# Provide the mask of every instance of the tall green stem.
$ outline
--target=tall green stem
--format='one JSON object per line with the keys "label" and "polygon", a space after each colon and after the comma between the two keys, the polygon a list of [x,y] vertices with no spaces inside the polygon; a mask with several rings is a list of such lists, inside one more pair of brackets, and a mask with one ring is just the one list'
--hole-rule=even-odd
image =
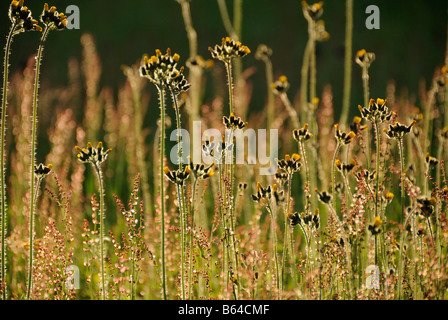
{"label": "tall green stem", "polygon": [[31,149],[30,174],[30,193],[29,236],[29,260],[28,281],[26,298],[30,299],[32,287],[32,282],[34,251],[34,225],[35,203],[35,179],[34,170],[36,149],[37,127],[37,110],[38,98],[39,82],[41,61],[44,48],[44,43],[50,29],[47,25],[42,35],[39,46],[36,60],[35,75],[32,114],[32,126]]}
{"label": "tall green stem", "polygon": [[344,85],[343,98],[342,111],[340,123],[346,125],[349,113],[350,97],[352,73],[352,49],[353,27],[353,0],[346,0],[346,27],[345,50],[344,73]]}
{"label": "tall green stem", "polygon": [[6,127],[7,94],[8,87],[9,67],[9,60],[10,50],[15,30],[16,30],[16,24],[14,23],[11,27],[5,48],[3,84],[1,114],[1,134],[0,138],[1,143],[0,150],[0,187],[1,223],[1,250],[0,287],[2,290],[2,299],[6,301],[7,295],[7,283],[6,279],[7,271],[6,265],[7,263],[6,244],[7,222],[6,184],[5,177],[6,166],[5,165],[5,149]]}
{"label": "tall green stem", "polygon": [[333,207],[335,211],[336,209],[336,194],[335,190],[336,180],[336,168],[335,161],[336,163],[336,158],[341,147],[340,143],[338,141],[337,144],[333,158],[332,165],[332,193]]}
{"label": "tall green stem", "polygon": [[101,294],[102,300],[106,300],[105,272],[104,255],[105,257],[104,242],[104,222],[105,218],[104,199],[104,193],[103,174],[101,169],[95,162],[94,167],[96,172],[98,180],[100,197],[100,208],[99,213],[100,217],[99,222],[100,220],[100,258],[101,280],[101,289],[102,287]]}

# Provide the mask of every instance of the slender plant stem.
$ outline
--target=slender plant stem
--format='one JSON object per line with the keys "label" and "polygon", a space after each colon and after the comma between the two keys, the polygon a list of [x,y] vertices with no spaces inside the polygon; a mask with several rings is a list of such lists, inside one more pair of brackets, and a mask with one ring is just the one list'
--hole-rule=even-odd
{"label": "slender plant stem", "polygon": [[[369,103],[369,94],[370,96],[369,87],[369,76],[368,69],[365,65],[362,69],[363,90],[364,96],[364,108],[367,108]],[[366,153],[367,169],[370,170],[371,161],[370,140],[370,129],[367,125],[366,134]]]}
{"label": "slender plant stem", "polygon": [[160,188],[161,206],[160,204],[161,212],[161,247],[162,269],[162,297],[165,301],[167,299],[166,290],[166,277],[165,254],[165,202],[164,179],[164,164],[165,142],[165,92],[164,88],[158,88],[160,103],[161,115],[160,122],[161,120],[160,129],[161,127],[160,134]]}
{"label": "slender plant stem", "polygon": [[404,221],[405,201],[405,197],[404,180],[404,172],[405,164],[404,153],[403,140],[401,137],[398,142],[399,151],[400,157],[401,169],[400,173],[401,183],[401,221]]}
{"label": "slender plant stem", "polygon": [[273,241],[272,246],[273,244],[274,260],[277,278],[278,299],[281,300],[282,286],[282,278],[278,260],[277,249],[278,244],[276,228],[276,218],[272,209],[270,202],[268,200],[267,209],[271,218],[271,225],[273,237]]}
{"label": "slender plant stem", "polygon": [[34,171],[36,148],[37,124],[37,113],[38,95],[40,71],[42,56],[44,48],[44,43],[50,29],[46,26],[42,35],[39,46],[36,60],[35,75],[32,114],[32,126],[31,149],[30,174],[30,207],[29,220],[30,218],[29,227],[29,260],[28,281],[26,298],[30,299],[32,288],[32,282],[34,251],[34,232],[35,196],[35,178]]}
{"label": "slender plant stem", "polygon": [[0,150],[0,187],[1,197],[0,201],[1,209],[1,250],[0,287],[2,290],[2,300],[7,300],[7,283],[6,279],[7,275],[7,261],[6,244],[7,222],[6,184],[5,177],[6,164],[5,166],[5,149],[6,127],[7,96],[8,90],[9,66],[9,60],[10,50],[13,39],[14,33],[16,30],[16,24],[13,23],[10,30],[5,48],[3,83],[2,97],[1,116],[1,134],[0,138],[1,143]]}
{"label": "slender plant stem", "polygon": [[336,158],[341,147],[340,143],[338,141],[337,144],[333,158],[332,165],[332,193],[333,207],[336,211],[336,193],[335,189],[336,183],[336,165],[335,167]]}
{"label": "slender plant stem", "polygon": [[346,12],[345,49],[344,72],[344,87],[343,96],[342,111],[340,123],[344,125],[347,123],[349,113],[350,99],[351,86],[352,72],[352,49],[353,27],[353,0],[346,0]]}
{"label": "slender plant stem", "polygon": [[97,174],[98,181],[99,185],[100,201],[100,208],[99,212],[100,216],[100,257],[101,279],[101,288],[102,288],[101,292],[102,300],[106,300],[105,272],[104,255],[105,257],[104,240],[104,222],[105,218],[104,199],[104,191],[103,176],[101,168],[94,162],[94,168]]}

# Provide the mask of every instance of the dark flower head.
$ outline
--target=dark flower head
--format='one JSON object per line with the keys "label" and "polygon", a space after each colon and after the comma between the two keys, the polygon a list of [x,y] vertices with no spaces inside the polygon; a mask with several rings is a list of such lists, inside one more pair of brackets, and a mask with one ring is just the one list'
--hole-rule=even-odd
{"label": "dark flower head", "polygon": [[34,172],[37,178],[40,179],[44,177],[50,173],[52,169],[53,166],[51,164],[47,165],[47,166],[41,163],[41,164],[33,166],[35,167]]}
{"label": "dark flower head", "polygon": [[274,94],[279,95],[285,93],[286,93],[289,88],[289,84],[288,80],[286,76],[282,75],[283,76],[280,76],[278,80],[271,84],[271,87],[274,93]]}
{"label": "dark flower head", "polygon": [[398,140],[403,138],[406,134],[410,132],[412,127],[415,125],[416,121],[415,119],[409,126],[404,125],[397,122],[396,121],[394,125],[389,125],[389,130],[385,129],[384,130],[384,131],[389,138]]}
{"label": "dark flower head", "polygon": [[368,126],[366,125],[361,125],[362,119],[361,117],[357,116],[356,115],[353,119],[352,123],[350,124],[350,128],[353,132],[357,133],[364,130],[368,129]]}
{"label": "dark flower head", "polygon": [[15,0],[11,2],[8,15],[10,19],[13,24],[16,24],[16,33],[24,31],[42,31],[42,28],[38,24],[37,20],[33,19],[32,14],[28,7],[24,6],[24,0],[17,1]]}
{"label": "dark flower head", "polygon": [[90,163],[90,164],[99,166],[107,159],[108,155],[112,149],[108,149],[104,151],[102,142],[99,142],[96,148],[95,149],[89,141],[86,148],[81,148],[78,146],[75,147],[78,152],[79,152],[77,156],[79,160],[83,163]]}
{"label": "dark flower head", "polygon": [[341,131],[339,127],[339,124],[335,124],[334,126],[335,130],[335,135],[336,139],[341,145],[345,145],[350,143],[356,136],[356,134],[352,131],[348,133]]}
{"label": "dark flower head", "polygon": [[184,184],[185,180],[189,177],[191,172],[192,172],[189,166],[186,166],[182,171],[180,170],[176,170],[170,171],[169,167],[165,167],[163,171],[165,175],[172,183],[177,184],[181,186]]}
{"label": "dark flower head", "polygon": [[359,182],[359,180],[364,180],[368,183],[372,181],[376,178],[376,172],[375,170],[371,172],[369,170],[365,169],[364,170],[360,170],[360,171],[355,173],[355,176]]}
{"label": "dark flower head", "polygon": [[319,212],[319,210],[315,210],[314,214],[310,213],[306,214],[303,212],[299,214],[298,212],[288,214],[287,217],[291,226],[300,225],[303,227],[306,226],[313,229],[318,229],[320,225]]}
{"label": "dark flower head", "polygon": [[285,159],[277,160],[278,168],[283,170],[287,173],[291,175],[296,172],[300,170],[302,163],[301,165],[300,159],[301,159],[300,155],[295,153],[291,156],[287,155],[285,155]]}
{"label": "dark flower head", "polygon": [[331,200],[331,195],[329,194],[325,191],[319,192],[320,191],[316,188],[315,187],[315,192],[318,193],[319,199],[321,201],[326,204],[329,204]]}
{"label": "dark flower head", "polygon": [[44,4],[44,9],[40,17],[40,21],[44,24],[49,28],[53,30],[62,30],[66,27],[67,23],[67,17],[63,14],[65,13],[59,13],[56,8],[55,6],[49,7],[47,3]]}
{"label": "dark flower head", "polygon": [[374,123],[378,122],[383,123],[381,122],[389,121],[392,117],[394,113],[390,112],[386,104],[388,99],[381,99],[379,98],[375,101],[374,99],[370,99],[369,106],[365,108],[359,105],[358,107],[360,111],[363,118],[368,120]]}
{"label": "dark flower head", "polygon": [[335,165],[340,172],[345,175],[349,174],[352,170],[356,167],[357,163],[355,160],[351,160],[350,163],[346,163],[342,162],[338,159],[335,161]]}
{"label": "dark flower head", "polygon": [[369,225],[368,228],[368,229],[371,233],[374,236],[378,235],[381,231],[381,226],[383,223],[383,222],[379,217],[375,217],[373,224]]}
{"label": "dark flower head", "polygon": [[213,58],[221,61],[227,64],[231,62],[232,59],[239,57],[244,57],[252,51],[248,47],[244,45],[239,41],[234,40],[229,37],[224,37],[226,38],[222,38],[222,45],[215,45],[213,48],[209,46],[209,50]]}
{"label": "dark flower head", "polygon": [[305,123],[304,127],[300,129],[294,129],[293,133],[293,137],[296,141],[300,142],[301,141],[305,141],[309,140],[313,136],[311,132],[309,131],[309,127],[308,123]]}
{"label": "dark flower head", "polygon": [[425,156],[425,161],[427,165],[427,166],[431,167],[435,167],[439,162],[439,160],[434,157],[430,156],[429,152],[428,154],[427,152]]}
{"label": "dark flower head", "polygon": [[435,206],[437,202],[435,198],[433,197],[429,198],[425,197],[419,197],[417,200],[420,209],[420,213],[423,217],[428,218],[434,213],[434,206]]}
{"label": "dark flower head", "polygon": [[279,191],[278,188],[277,184],[273,184],[272,191],[273,194],[277,205],[280,203],[285,201],[285,199],[284,190]]}
{"label": "dark flower head", "polygon": [[272,190],[271,186],[266,187],[268,188],[263,188],[260,182],[257,182],[257,192],[256,194],[252,194],[252,199],[257,202],[261,202],[259,201],[270,199],[272,195]]}
{"label": "dark flower head", "polygon": [[196,179],[206,179],[213,176],[214,174],[214,170],[212,169],[215,165],[215,163],[214,162],[208,166],[204,164],[193,164],[190,157],[190,164],[189,169],[190,167],[191,171]]}
{"label": "dark flower head", "polygon": [[224,116],[223,118],[223,122],[226,128],[231,130],[242,129],[247,126],[247,122],[245,122],[239,117],[235,117],[235,116],[232,112],[229,117]]}

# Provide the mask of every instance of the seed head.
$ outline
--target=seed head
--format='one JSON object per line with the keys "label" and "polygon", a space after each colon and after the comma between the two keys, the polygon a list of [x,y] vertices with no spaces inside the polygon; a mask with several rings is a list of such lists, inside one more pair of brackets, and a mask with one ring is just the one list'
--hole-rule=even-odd
{"label": "seed head", "polygon": [[209,46],[209,50],[213,58],[221,61],[228,64],[232,61],[232,59],[240,57],[244,57],[252,51],[248,47],[244,45],[239,41],[234,40],[229,37],[224,37],[226,38],[222,38],[222,45],[215,45],[213,48]]}

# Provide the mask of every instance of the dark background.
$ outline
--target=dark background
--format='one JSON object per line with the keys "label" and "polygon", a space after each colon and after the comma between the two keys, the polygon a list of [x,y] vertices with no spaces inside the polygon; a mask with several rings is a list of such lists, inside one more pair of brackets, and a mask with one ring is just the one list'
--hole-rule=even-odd
{"label": "dark background", "polygon": [[[125,64],[129,65],[138,61],[144,53],[153,53],[157,47],[163,51],[168,47],[181,55],[181,62],[183,66],[188,56],[188,43],[179,4],[173,0],[135,0],[131,1],[81,0],[56,0],[48,3],[63,11],[70,3],[80,7],[81,19],[81,29],[51,33],[48,39],[41,77],[43,86],[55,86],[67,84],[67,62],[69,57],[81,58],[80,35],[85,32],[91,33],[97,41],[97,46],[103,65],[102,84],[117,89],[125,80],[119,65]],[[417,93],[419,80],[423,78],[429,83],[435,70],[445,62],[447,3],[443,1],[394,1],[354,0],[354,26],[353,53],[362,48],[375,52],[377,58],[371,69],[371,97],[384,96],[387,80],[396,80],[398,90],[408,88],[411,93]],[[251,48],[253,53],[261,42],[269,45],[274,51],[272,59],[276,76],[286,74],[291,83],[291,99],[299,87],[300,71],[303,53],[307,38],[307,25],[301,10],[301,0],[243,0],[243,27],[242,42]],[[322,18],[331,37],[329,41],[318,43],[317,52],[317,68],[318,94],[327,82],[333,86],[335,110],[339,112],[342,102],[342,87],[344,72],[345,0],[327,0]],[[221,37],[226,36],[216,0],[191,0],[193,24],[198,33],[198,51],[203,57],[210,58],[208,47],[220,42]],[[39,38],[35,33],[30,32],[17,36],[13,45],[11,61],[11,70],[19,70],[24,67],[27,59],[37,49]],[[263,64],[255,59],[253,54],[243,59],[244,67],[256,66],[259,72],[251,79],[254,83],[254,92],[251,109],[261,108],[264,104],[266,93]],[[361,69],[353,62],[353,75],[351,103],[354,115],[357,104],[362,103]],[[369,30],[365,27],[366,7],[373,4],[380,8],[381,30]],[[10,24],[6,14],[10,0],[2,0],[0,33],[6,35]],[[24,2],[32,11],[36,19],[40,14],[44,1],[29,0]],[[226,1],[231,15],[233,1]],[[211,96],[205,98],[211,100]]]}

